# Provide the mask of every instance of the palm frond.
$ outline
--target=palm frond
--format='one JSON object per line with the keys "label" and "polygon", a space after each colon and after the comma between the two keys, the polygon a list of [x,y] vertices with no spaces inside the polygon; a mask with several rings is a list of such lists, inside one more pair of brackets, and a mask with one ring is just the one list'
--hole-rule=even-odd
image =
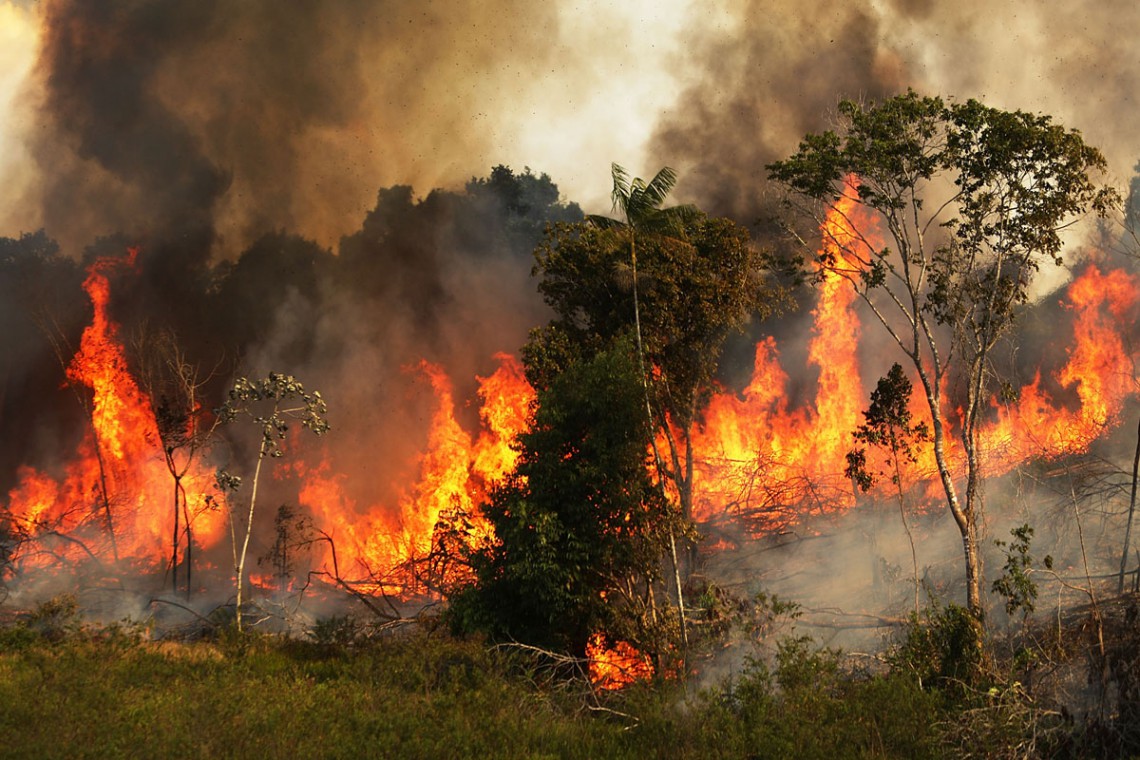
{"label": "palm frond", "polygon": [[666,166],[661,169],[645,187],[644,194],[647,203],[651,204],[655,208],[660,208],[675,185],[677,180],[676,172],[670,167]]}
{"label": "palm frond", "polygon": [[613,185],[611,196],[614,212],[621,212],[622,216],[628,218],[628,201],[631,194],[629,176],[624,167],[615,162],[611,164],[611,170]]}
{"label": "palm frond", "polygon": [[610,230],[626,226],[624,222],[613,218],[600,215],[592,215],[587,215],[586,219],[590,224],[603,230]]}

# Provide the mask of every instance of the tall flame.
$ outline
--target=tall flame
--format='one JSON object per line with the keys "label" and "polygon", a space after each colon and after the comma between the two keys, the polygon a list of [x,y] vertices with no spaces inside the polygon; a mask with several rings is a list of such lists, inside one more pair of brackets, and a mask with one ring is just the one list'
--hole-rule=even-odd
{"label": "tall flame", "polygon": [[[453,385],[441,367],[424,361],[417,370],[430,383],[437,405],[430,424],[427,447],[418,460],[419,477],[393,507],[375,503],[363,509],[344,495],[344,476],[332,474],[327,461],[305,475],[299,501],[313,511],[316,524],[326,531],[332,541],[320,564],[347,577],[363,576],[377,581],[389,592],[406,593],[416,586],[414,563],[430,558],[440,529],[449,526],[463,531],[468,540],[478,540],[490,532],[477,507],[493,485],[514,469],[518,454],[510,444],[526,428],[534,393],[523,375],[521,364],[511,355],[498,354],[499,368],[487,378],[478,378],[482,429],[476,438],[463,429],[456,418]],[[337,554],[335,568],[332,554],[334,547]]]}
{"label": "tall flame", "polygon": [[864,228],[872,225],[853,198],[844,196],[830,212],[822,229],[825,253],[835,261],[835,271],[823,271],[808,352],[809,363],[819,371],[813,407],[802,409],[788,409],[788,376],[779,365],[776,343],[771,337],[757,344],[752,379],[740,396],[725,393],[714,395],[709,405],[703,428],[694,434],[694,458],[698,464],[694,478],[694,516],[709,520],[724,511],[750,512],[760,529],[772,528],[814,508],[827,508],[852,502],[850,487],[842,477],[851,432],[859,422],[864,396],[857,353],[860,324],[852,305],[858,296],[844,274],[852,274],[860,268],[851,251],[860,252],[867,242],[856,231],[854,219]]}
{"label": "tall flame", "polygon": [[[159,432],[150,403],[131,374],[118,334],[118,326],[109,316],[110,286],[107,274],[115,269],[134,266],[137,250],[131,248],[126,259],[102,258],[90,266],[83,286],[93,306],[93,319],[82,335],[79,348],[66,369],[66,377],[81,393],[89,412],[91,427],[59,480],[26,466],[20,469],[18,485],[9,493],[8,511],[19,529],[30,537],[64,534],[74,541],[54,553],[76,560],[88,556],[129,560],[141,566],[161,565],[173,532],[173,480],[163,461]],[[223,534],[223,516],[204,507],[211,476],[203,469],[190,470],[183,479],[190,504],[195,540],[208,547]]]}

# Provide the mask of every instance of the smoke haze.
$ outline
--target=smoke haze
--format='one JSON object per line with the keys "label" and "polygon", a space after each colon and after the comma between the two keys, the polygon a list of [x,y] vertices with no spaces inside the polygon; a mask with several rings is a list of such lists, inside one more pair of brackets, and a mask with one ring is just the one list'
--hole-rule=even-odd
{"label": "smoke haze", "polygon": [[[579,218],[571,198],[591,212],[608,212],[609,164],[615,160],[644,177],[669,164],[681,175],[676,198],[751,225],[772,213],[764,165],[788,155],[805,132],[825,129],[840,98],[877,99],[906,89],[1051,114],[1105,152],[1121,185],[1140,156],[1134,135],[1140,116],[1140,62],[1129,30],[1140,29],[1140,6],[1133,2],[938,3],[931,0],[752,0],[599,2],[319,0],[169,3],[156,0],[46,0],[0,6],[0,233],[14,237],[42,227],[70,262],[142,244],[141,276],[116,283],[115,314],[128,326],[154,319],[175,330],[205,367],[219,367],[219,389],[236,369],[250,376],[284,368],[327,395],[336,409],[328,455],[347,471],[368,473],[347,486],[355,500],[394,500],[424,442],[433,404],[413,368],[421,357],[444,365],[460,399],[472,398],[475,375],[489,375],[495,351],[514,351],[547,315],[529,276],[531,250],[546,221]],[[1,452],[0,487],[6,493],[25,454],[33,459],[73,447],[78,413],[59,412],[59,356],[7,299],[0,307],[10,365],[0,375],[0,422],[9,430],[33,429],[23,450]],[[866,584],[864,575],[845,576],[845,561],[867,553],[855,536],[878,532],[865,525],[843,531],[807,585],[781,581],[791,595],[810,594],[821,609]],[[80,297],[64,304],[82,276],[70,265],[35,259],[60,290],[51,294],[55,331],[73,344],[90,310]],[[895,567],[910,560],[894,525],[887,554]],[[481,180],[498,164],[510,166],[520,185]],[[461,403],[457,413],[469,424],[477,413]],[[211,353],[220,334],[234,351]],[[27,298],[26,289],[13,279],[7,292]],[[827,586],[827,576],[857,582]]]}

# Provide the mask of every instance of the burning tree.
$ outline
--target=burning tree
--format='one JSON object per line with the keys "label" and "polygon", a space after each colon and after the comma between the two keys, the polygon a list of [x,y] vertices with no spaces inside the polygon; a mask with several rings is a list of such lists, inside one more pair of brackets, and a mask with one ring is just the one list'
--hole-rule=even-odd
{"label": "burning tree", "polygon": [[[1032,278],[1044,262],[1062,263],[1063,231],[1091,210],[1103,214],[1118,202],[1117,193],[1093,180],[1107,168],[1104,157],[1073,131],[1053,123],[1049,116],[997,110],[973,100],[958,104],[909,93],[876,104],[840,103],[837,129],[806,136],[795,155],[769,166],[770,176],[787,188],[789,205],[816,222],[833,243],[814,256],[817,276],[836,275],[848,280],[915,369],[931,416],[931,440],[940,481],[963,542],[968,608],[978,621],[983,616],[979,549],[980,487],[983,466],[978,434],[995,386],[992,351],[1014,322],[1020,306],[1028,302]],[[840,215],[856,234],[840,240],[825,221],[829,213]],[[945,395],[951,380],[961,388],[957,419],[949,417]],[[947,447],[955,433],[965,456],[954,459]],[[869,212],[865,222],[858,209]]]}
{"label": "burning tree", "polygon": [[[217,416],[221,423],[228,423],[242,416],[247,416],[259,430],[260,436],[257,458],[252,478],[250,501],[240,551],[237,546],[237,539],[231,512],[231,528],[234,532],[234,559],[236,579],[236,619],[238,631],[242,629],[243,580],[248,547],[252,531],[260,473],[264,459],[284,456],[280,443],[286,437],[290,421],[296,421],[319,436],[329,429],[326,417],[327,407],[319,392],[308,393],[295,377],[270,372],[264,379],[254,380],[242,377],[236,380]],[[219,473],[219,483],[225,483],[236,488],[241,481],[225,473]]]}
{"label": "burning tree", "polygon": [[531,430],[519,436],[520,459],[516,471],[494,489],[482,512],[494,528],[494,540],[471,555],[476,584],[452,599],[452,616],[460,628],[484,629],[499,637],[583,655],[591,636],[602,632],[646,646],[655,644],[654,618],[659,618],[653,595],[673,527],[669,511],[650,475],[649,446],[652,431],[645,418],[644,394],[631,339],[565,368],[539,396]]}
{"label": "burning tree", "polygon": [[728,219],[710,217],[692,206],[661,208],[675,181],[675,174],[666,166],[648,183],[638,178],[629,179],[623,167],[613,165],[613,199],[624,220],[591,217],[587,223],[555,225],[537,250],[535,272],[541,274],[540,291],[557,316],[549,325],[534,333],[524,352],[528,363],[528,377],[539,389],[572,358],[590,355],[625,333],[634,334],[646,390],[649,417],[667,445],[668,462],[659,462],[662,472],[675,486],[684,519],[692,519],[693,448],[691,442],[694,425],[716,386],[714,378],[723,345],[729,334],[743,327],[753,315],[767,316],[780,301],[781,293],[766,280],[766,257],[751,242],[747,230]]}
{"label": "burning tree", "polygon": [[[140,384],[147,396],[154,414],[155,426],[165,465],[172,481],[171,586],[176,593],[179,587],[179,566],[184,560],[187,597],[192,591],[192,554],[194,542],[193,524],[197,514],[193,511],[186,481],[198,458],[208,447],[218,422],[202,404],[203,388],[206,382],[197,367],[190,362],[175,335],[168,330],[151,335],[140,333],[134,342],[134,351],[139,363]],[[181,560],[179,554],[184,541],[185,548]]]}

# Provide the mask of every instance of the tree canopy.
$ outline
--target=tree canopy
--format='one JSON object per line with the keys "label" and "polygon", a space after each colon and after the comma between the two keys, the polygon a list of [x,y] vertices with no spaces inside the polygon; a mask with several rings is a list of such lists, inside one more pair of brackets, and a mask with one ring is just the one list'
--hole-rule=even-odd
{"label": "tree canopy", "polygon": [[[955,104],[911,92],[877,103],[841,102],[837,129],[806,136],[795,154],[768,167],[771,177],[786,187],[788,204],[831,235],[835,246],[823,246],[813,258],[815,274],[833,273],[849,280],[889,335],[911,361],[929,405],[933,448],[948,505],[962,535],[966,558],[967,602],[976,617],[981,618],[981,567],[978,552],[979,488],[981,469],[976,430],[989,405],[994,378],[990,352],[1013,324],[1018,306],[1027,302],[1033,277],[1043,263],[1060,263],[1064,249],[1063,232],[1088,212],[1103,214],[1119,202],[1117,192],[1097,182],[1107,167],[1104,157],[1075,131],[1054,123],[1050,116],[995,109],[974,100]],[[943,389],[949,381],[960,389],[960,419],[949,420],[944,411]],[[946,455],[945,441],[955,427],[967,458],[961,472]],[[839,239],[825,221],[828,214],[840,216],[854,240]]]}
{"label": "tree canopy", "polygon": [[[596,354],[624,335],[633,333],[642,359],[654,425],[663,430],[671,444],[666,474],[678,487],[684,516],[691,516],[691,452],[688,437],[715,386],[714,379],[724,340],[754,317],[767,315],[779,305],[783,293],[767,279],[767,257],[751,240],[748,231],[729,219],[711,217],[691,206],[661,208],[676,176],[666,167],[650,181],[629,180],[623,168],[614,165],[614,208],[622,213],[624,221],[592,216],[586,223],[553,225],[535,252],[539,290],[556,315],[548,325],[533,332],[524,352],[530,381],[541,388],[573,361]],[[674,425],[682,439],[673,441]]]}

